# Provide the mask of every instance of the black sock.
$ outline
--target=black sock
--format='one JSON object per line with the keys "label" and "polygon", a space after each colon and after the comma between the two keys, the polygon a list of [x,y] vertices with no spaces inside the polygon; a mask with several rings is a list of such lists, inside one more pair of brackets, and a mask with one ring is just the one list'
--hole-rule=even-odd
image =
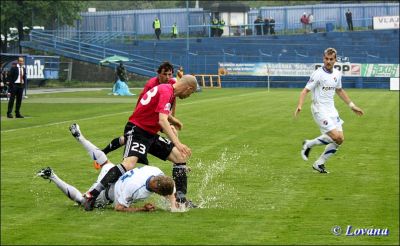
{"label": "black sock", "polygon": [[186,163],[175,163],[172,172],[173,179],[175,182],[176,188],[176,192],[178,193],[182,193],[185,195],[187,192],[187,182],[186,167]]}
{"label": "black sock", "polygon": [[120,138],[119,137],[114,139],[102,150],[105,154],[109,154],[108,153],[117,149],[122,146],[120,142]]}
{"label": "black sock", "polygon": [[110,169],[100,182],[104,187],[104,188],[108,188],[110,185],[111,184],[116,182],[119,178],[121,176],[126,172],[126,170],[122,164],[118,164]]}

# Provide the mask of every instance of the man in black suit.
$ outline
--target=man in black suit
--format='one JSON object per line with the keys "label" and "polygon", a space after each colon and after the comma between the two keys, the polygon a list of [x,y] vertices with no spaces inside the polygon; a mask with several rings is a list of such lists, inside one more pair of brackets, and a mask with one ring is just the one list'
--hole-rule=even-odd
{"label": "man in black suit", "polygon": [[9,81],[10,83],[10,97],[8,105],[7,117],[9,118],[13,118],[12,112],[15,98],[16,98],[16,106],[15,110],[16,118],[25,118],[21,115],[20,110],[24,88],[27,81],[27,77],[26,70],[24,66],[24,58],[19,56],[18,60],[18,64],[17,64],[10,69]]}

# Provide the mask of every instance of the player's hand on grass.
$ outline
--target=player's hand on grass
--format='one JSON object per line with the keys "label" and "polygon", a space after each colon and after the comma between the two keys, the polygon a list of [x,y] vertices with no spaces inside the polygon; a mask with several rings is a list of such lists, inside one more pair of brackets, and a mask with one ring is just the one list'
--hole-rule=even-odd
{"label": "player's hand on grass", "polygon": [[154,211],[155,210],[155,206],[154,205],[150,203],[146,203],[143,207],[145,210],[146,211]]}

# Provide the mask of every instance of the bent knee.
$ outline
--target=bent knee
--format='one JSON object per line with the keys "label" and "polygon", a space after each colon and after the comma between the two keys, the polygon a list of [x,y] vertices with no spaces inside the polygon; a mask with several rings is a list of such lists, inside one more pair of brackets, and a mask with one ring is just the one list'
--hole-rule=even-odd
{"label": "bent knee", "polygon": [[125,136],[121,136],[119,139],[120,144],[123,145],[125,144]]}
{"label": "bent knee", "polygon": [[187,162],[189,157],[184,156],[175,146],[170,154],[167,159],[172,162],[175,163],[185,163]]}
{"label": "bent knee", "polygon": [[136,163],[137,163],[138,157],[134,156],[129,157],[125,158],[124,158],[122,162],[122,164],[126,170],[126,171],[131,170],[135,167]]}
{"label": "bent knee", "polygon": [[338,135],[332,138],[336,144],[341,145],[344,141],[344,136],[342,135]]}

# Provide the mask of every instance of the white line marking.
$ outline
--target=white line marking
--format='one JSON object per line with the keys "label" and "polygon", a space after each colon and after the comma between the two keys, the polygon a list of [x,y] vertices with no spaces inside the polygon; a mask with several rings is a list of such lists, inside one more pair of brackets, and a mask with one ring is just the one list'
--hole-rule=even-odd
{"label": "white line marking", "polygon": [[[123,111],[125,112],[120,112],[116,113],[90,117],[77,120],[70,120],[64,121],[45,124],[32,126],[28,127],[14,129],[4,130],[0,132],[3,133],[7,133],[16,131],[21,130],[32,129],[36,128],[45,127],[62,124],[68,123],[70,122],[71,123],[79,121],[91,120],[106,117],[118,115],[131,113],[133,111]],[[222,100],[223,99],[229,98],[234,96],[235,97],[252,95],[260,93],[266,93],[266,91],[258,91],[256,92],[246,93],[239,95],[228,96],[215,98],[200,100],[192,102],[182,103],[178,103],[179,107],[182,106],[189,105],[206,102]]]}

